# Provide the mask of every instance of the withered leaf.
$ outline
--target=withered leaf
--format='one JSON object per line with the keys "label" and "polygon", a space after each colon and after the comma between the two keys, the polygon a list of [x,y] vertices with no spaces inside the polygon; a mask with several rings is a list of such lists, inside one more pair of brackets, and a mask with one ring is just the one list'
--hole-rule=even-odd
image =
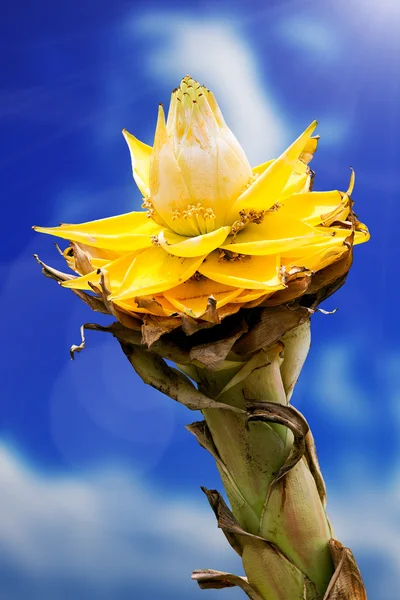
{"label": "withered leaf", "polygon": [[80,329],[81,337],[81,343],[78,345],[72,345],[70,349],[70,354],[72,361],[75,357],[75,353],[79,353],[80,352],[85,348],[85,334],[84,336],[85,325],[82,325]]}
{"label": "withered leaf", "polygon": [[335,571],[327,590],[324,596],[323,600],[367,600],[367,596],[362,577],[352,553],[350,549],[345,547],[338,541],[332,539],[328,542],[335,569]]}
{"label": "withered leaf", "polygon": [[[281,599],[307,598],[306,594],[310,589],[303,574],[285,555],[277,546],[261,537],[247,532],[239,524],[225,503],[221,495],[215,490],[208,490],[202,487],[217,518],[218,527],[222,529],[228,541],[235,551],[241,556],[252,587],[259,593],[263,590],[262,598],[269,598],[273,592],[279,589]],[[310,594],[308,600],[316,600]]]}
{"label": "withered leaf", "polygon": [[245,506],[254,515],[253,509],[250,506],[244,497],[219,454],[214,442],[206,421],[199,421],[186,426],[186,429],[195,436],[199,444],[213,456],[221,473],[225,476],[224,483],[226,491],[234,496],[236,501],[243,511]]}
{"label": "withered leaf", "polygon": [[217,309],[217,303],[214,297],[210,296],[208,299],[207,303],[207,307],[205,312],[202,316],[201,318],[206,321],[216,324],[220,323],[220,316]]}
{"label": "withered leaf", "polygon": [[310,429],[309,429],[305,437],[305,457],[307,461],[310,471],[315,481],[318,492],[323,506],[326,507],[327,498],[326,487],[320,468],[315,445],[314,438]]}
{"label": "withered leaf", "polygon": [[200,321],[193,318],[187,315],[182,313],[181,315],[182,323],[182,329],[185,334],[189,336],[194,334],[202,329],[207,329],[215,326],[212,322],[204,321]]}
{"label": "withered leaf", "polygon": [[159,356],[138,346],[131,345],[121,342],[121,346],[128,359],[136,371],[143,381],[168,396],[186,406],[192,410],[201,410],[209,408],[215,408],[229,410],[236,412],[242,412],[240,409],[221,403],[211,399],[196,389],[188,377],[187,377],[180,371],[171,367]]}
{"label": "withered leaf", "polygon": [[90,307],[93,311],[102,313],[103,314],[111,314],[108,309],[105,305],[103,301],[99,298],[97,296],[91,295],[80,290],[72,289],[71,290],[73,293]]}
{"label": "withered leaf", "polygon": [[90,261],[90,254],[85,250],[79,244],[74,242],[70,242],[70,246],[73,252],[73,258],[75,265],[76,269],[74,269],[83,275],[90,273],[94,270],[92,265]]}
{"label": "withered leaf", "polygon": [[312,294],[329,285],[330,285],[348,273],[352,263],[353,257],[353,252],[347,252],[342,258],[314,274],[308,292]]}
{"label": "withered leaf", "polygon": [[246,406],[249,413],[248,422],[256,421],[271,422],[283,425],[292,431],[294,438],[293,444],[286,460],[279,470],[271,484],[271,487],[289,472],[295,466],[305,453],[306,449],[306,443],[305,438],[309,430],[309,426],[303,415],[292,406],[283,406],[277,403],[271,402],[266,402],[252,401],[246,400]]}
{"label": "withered leaf", "polygon": [[139,308],[145,309],[150,311],[154,315],[162,317],[168,317],[169,314],[155,298],[151,297],[139,297],[141,296],[135,298],[135,302]]}
{"label": "withered leaf", "polygon": [[207,343],[192,347],[190,351],[190,356],[192,360],[196,360],[211,370],[215,370],[225,359],[235,343],[248,329],[247,325],[243,320],[233,333],[231,336],[212,342]]}
{"label": "withered leaf", "polygon": [[257,351],[270,346],[279,340],[286,332],[303,323],[310,318],[310,314],[308,310],[299,306],[293,308],[289,308],[285,306],[264,308],[261,312],[257,323],[234,344],[233,351],[240,355],[245,354],[251,354]]}
{"label": "withered leaf", "polygon": [[[111,314],[107,307],[104,303],[101,298],[92,295],[80,290],[71,289],[72,292],[89,306],[93,311],[105,314]],[[43,263],[35,253],[34,257],[40,266],[41,264],[43,275],[60,283],[68,280],[75,279],[75,276],[57,270]]]}
{"label": "withered leaf", "polygon": [[120,323],[129,329],[137,329],[137,324],[139,317],[133,312],[127,312],[119,307],[112,301],[108,299],[111,293],[108,278],[109,280],[107,269],[99,269],[100,279],[99,285],[94,285],[89,281],[89,285],[101,298],[109,313],[116,317]]}
{"label": "withered leaf", "polygon": [[289,282],[285,289],[277,291],[261,303],[260,306],[265,307],[274,307],[289,303],[306,293],[311,283],[312,279],[310,275],[304,275]]}
{"label": "withered leaf", "polygon": [[246,531],[241,527],[228,507],[220,493],[216,490],[210,490],[204,487],[201,487],[202,491],[205,493],[217,519],[218,527],[222,530],[233,549],[240,555],[242,555],[243,545],[242,537],[246,537],[263,542],[267,544],[269,543],[263,538],[252,534]]}
{"label": "withered leaf", "polygon": [[181,320],[176,317],[161,317],[159,316],[143,315],[142,335],[143,343],[149,348],[164,335],[175,329],[181,325]]}
{"label": "withered leaf", "polygon": [[231,587],[240,587],[246,594],[250,600],[263,600],[261,596],[251,587],[246,578],[232,574],[209,569],[204,570],[195,570],[192,574],[192,579],[196,581],[201,589],[221,589]]}
{"label": "withered leaf", "polygon": [[47,265],[40,260],[38,254],[33,254],[35,259],[42,268],[42,273],[47,277],[53,279],[58,282],[61,282],[77,278],[73,275],[62,272]]}

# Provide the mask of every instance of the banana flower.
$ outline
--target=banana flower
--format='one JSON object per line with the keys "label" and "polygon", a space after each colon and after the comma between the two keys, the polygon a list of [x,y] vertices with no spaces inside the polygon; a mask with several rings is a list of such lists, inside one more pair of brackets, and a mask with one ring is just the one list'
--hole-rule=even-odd
{"label": "banana flower", "polygon": [[230,509],[218,491],[202,488],[229,543],[241,557],[246,577],[209,569],[195,570],[192,576],[202,589],[239,586],[251,600],[367,600],[364,585],[352,552],[337,541],[326,511],[326,492],[310,428],[304,416],[291,405],[291,397],[310,345],[310,319],[320,303],[343,284],[352,262],[354,246],[369,240],[369,231],[353,213],[354,172],[346,191],[313,191],[314,174],[308,166],[318,145],[314,121],[279,157],[252,168],[240,144],[226,124],[213,94],[187,75],[172,94],[167,120],[160,105],[153,148],[123,130],[130,152],[134,179],[143,196],[143,210],[81,224],[35,229],[70,241],[68,247],[60,251],[74,274],[61,272],[39,261],[45,274],[71,290],[94,310],[113,315],[117,320],[107,327],[91,323],[82,326],[82,343],[71,348],[71,355],[85,347],[84,329],[111,332],[141,379],[192,410],[200,410],[204,418],[187,428],[214,458],[230,504]]}

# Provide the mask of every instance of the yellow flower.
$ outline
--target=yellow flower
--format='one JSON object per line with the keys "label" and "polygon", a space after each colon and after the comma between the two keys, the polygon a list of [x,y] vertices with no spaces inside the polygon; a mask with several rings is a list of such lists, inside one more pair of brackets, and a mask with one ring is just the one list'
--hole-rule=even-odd
{"label": "yellow flower", "polygon": [[63,282],[63,287],[106,293],[108,302],[129,313],[147,313],[166,316],[185,314],[192,317],[207,319],[210,297],[221,318],[243,306],[250,307],[286,288],[291,276],[308,276],[341,259],[352,250],[352,246],[369,240],[368,228],[358,222],[352,211],[353,172],[347,192],[332,191],[318,192],[310,191],[313,175],[308,165],[317,147],[318,137],[311,137],[317,125],[315,121],[278,157],[252,169],[241,146],[226,124],[213,94],[187,75],[173,93],[167,120],[160,105],[153,148],[123,130],[130,151],[134,178],[144,197],[143,210],[81,224],[35,229],[70,241],[71,246],[63,252],[68,264],[79,276]]}

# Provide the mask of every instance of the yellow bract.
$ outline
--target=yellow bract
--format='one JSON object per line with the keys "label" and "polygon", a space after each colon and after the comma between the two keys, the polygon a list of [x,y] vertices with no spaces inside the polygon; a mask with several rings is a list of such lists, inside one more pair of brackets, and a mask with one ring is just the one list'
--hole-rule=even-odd
{"label": "yellow bract", "polygon": [[353,216],[351,195],[354,185],[354,172],[347,191],[310,191],[313,175],[308,165],[317,147],[319,137],[311,137],[317,125],[315,121],[278,157],[251,169],[244,151],[226,124],[213,94],[188,76],[173,93],[167,120],[160,105],[153,148],[123,130],[130,152],[134,179],[142,194],[144,211],[134,212],[81,224],[35,229],[71,241],[71,248],[63,252],[68,264],[79,276],[63,283],[64,287],[82,290],[97,290],[124,311],[162,316],[186,315],[191,317],[209,319],[210,305],[224,316],[241,305],[253,306],[286,286],[285,274],[295,267],[312,272],[318,271],[345,256],[352,246],[369,240],[368,229]]}

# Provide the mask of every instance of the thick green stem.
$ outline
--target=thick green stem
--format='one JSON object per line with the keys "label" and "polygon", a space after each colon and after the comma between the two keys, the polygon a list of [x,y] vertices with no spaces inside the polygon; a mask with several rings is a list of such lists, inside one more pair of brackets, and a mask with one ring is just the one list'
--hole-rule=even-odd
{"label": "thick green stem", "polygon": [[[329,548],[331,532],[324,506],[324,499],[305,453],[284,475],[276,481],[277,474],[286,462],[295,442],[292,430],[276,418],[274,422],[265,420],[249,421],[246,413],[238,414],[212,408],[202,411],[218,458],[217,463],[234,516],[244,531],[264,539],[271,544],[265,544],[259,539],[244,544],[242,557],[247,577],[264,600],[295,600],[293,593],[299,579],[304,583],[298,588],[303,590],[305,580],[315,586],[314,598],[322,598],[332,577],[334,568]],[[283,337],[281,344],[260,353],[251,359],[242,370],[235,374],[202,370],[199,390],[217,400],[246,410],[248,403],[273,403],[286,407],[308,350],[308,323]],[[285,591],[285,586],[271,583],[279,570],[271,558],[271,548],[276,548],[282,555],[275,554],[275,561],[282,560],[282,570],[287,570],[294,583]],[[302,591],[301,599],[311,596]]]}

